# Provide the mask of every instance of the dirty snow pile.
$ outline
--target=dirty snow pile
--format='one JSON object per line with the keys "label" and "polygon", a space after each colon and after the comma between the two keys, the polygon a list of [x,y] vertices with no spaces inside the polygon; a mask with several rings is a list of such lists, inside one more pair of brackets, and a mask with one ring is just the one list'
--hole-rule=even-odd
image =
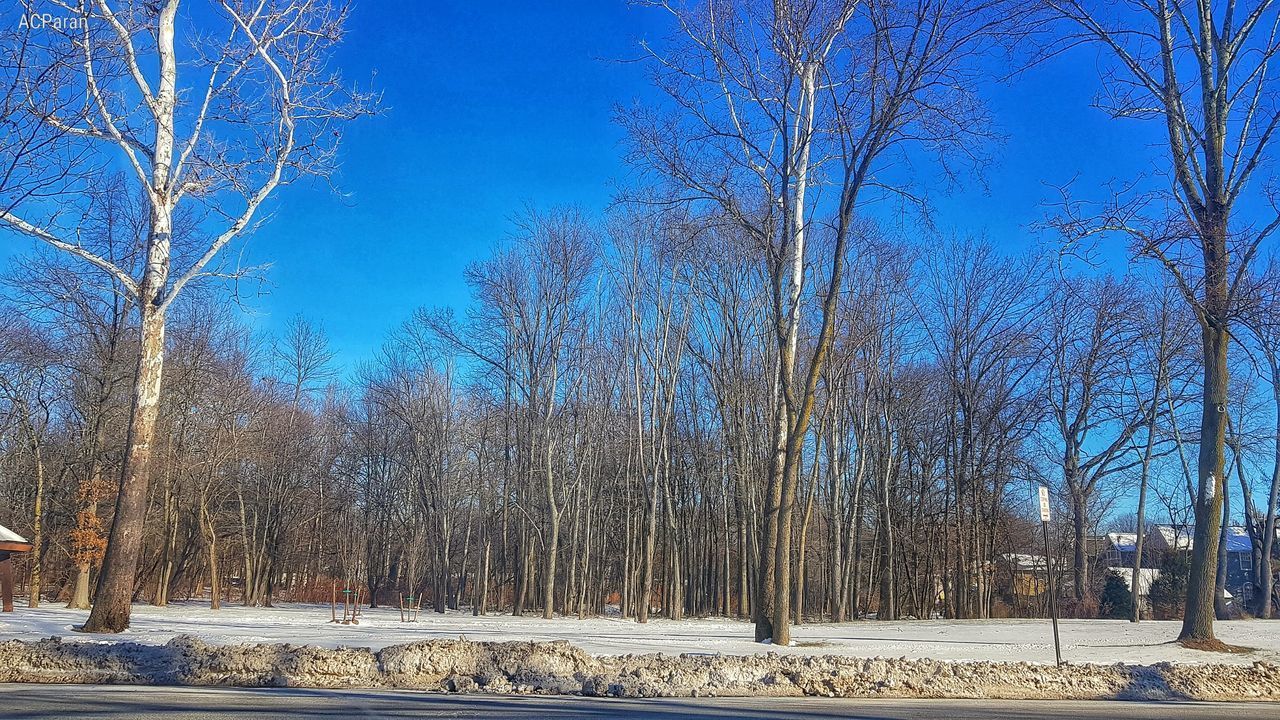
{"label": "dirty snow pile", "polygon": [[179,636],[163,645],[67,642],[54,638],[31,642],[16,640],[0,641],[0,682],[153,684],[266,687],[393,687],[445,692],[560,694],[625,697],[692,696],[795,696],[1038,699],[1123,699],[1280,700],[1280,665],[1263,661],[1244,665],[1161,664],[1150,666],[1084,664],[1058,667],[1024,663],[957,662],[802,655],[660,655],[594,656],[565,642],[475,642],[460,640],[430,640],[372,650],[365,648],[324,648],[283,644],[211,645],[191,636]]}
{"label": "dirty snow pile", "polygon": [[1176,622],[1063,621],[1063,655],[1071,664],[1055,668],[1050,624],[1037,620],[860,622],[797,625],[792,648],[753,643],[750,624],[730,619],[653,620],[643,625],[616,617],[577,619],[471,615],[467,612],[424,613],[417,623],[401,623],[396,608],[363,611],[358,625],[331,624],[329,606],[293,605],[271,608],[228,607],[217,612],[197,603],[176,603],[168,607],[135,606],[131,629],[114,637],[75,633],[88,612],[61,608],[19,609],[0,616],[0,682],[171,684],[205,686],[391,687],[453,692],[572,694],[625,697],[818,695],[839,697],[1280,700],[1280,626],[1266,620],[1219,623],[1219,638],[1254,650],[1239,654],[1204,653],[1175,645]]}

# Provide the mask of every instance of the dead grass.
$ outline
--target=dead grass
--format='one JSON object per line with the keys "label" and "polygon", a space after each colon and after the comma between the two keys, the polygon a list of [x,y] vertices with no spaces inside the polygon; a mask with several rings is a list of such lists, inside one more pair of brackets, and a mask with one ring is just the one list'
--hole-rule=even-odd
{"label": "dead grass", "polygon": [[1230,645],[1215,638],[1208,640],[1199,640],[1195,639],[1181,640],[1177,641],[1178,644],[1185,648],[1199,651],[1238,654],[1247,654],[1255,651],[1255,648],[1240,646]]}
{"label": "dead grass", "polygon": [[792,645],[795,647],[828,647],[832,646],[832,643],[820,640],[806,640],[802,641],[793,641]]}

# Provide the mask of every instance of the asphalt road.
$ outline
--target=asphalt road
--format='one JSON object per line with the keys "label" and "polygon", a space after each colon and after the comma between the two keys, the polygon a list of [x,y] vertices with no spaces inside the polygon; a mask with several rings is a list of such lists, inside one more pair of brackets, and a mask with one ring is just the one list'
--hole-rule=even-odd
{"label": "asphalt road", "polygon": [[0,684],[0,718],[31,720],[97,718],[139,720],[188,720],[199,718],[270,720],[278,718],[494,718],[500,720],[555,718],[674,720],[678,718],[777,718],[873,720],[919,720],[938,717],[948,720],[1004,719],[1137,720],[1247,718],[1251,720],[1280,719],[1280,705],[1246,704],[935,700],[877,700],[805,698],[717,698],[628,700],[592,698],[476,695],[445,695],[406,691],[279,689],[234,689],[169,687]]}

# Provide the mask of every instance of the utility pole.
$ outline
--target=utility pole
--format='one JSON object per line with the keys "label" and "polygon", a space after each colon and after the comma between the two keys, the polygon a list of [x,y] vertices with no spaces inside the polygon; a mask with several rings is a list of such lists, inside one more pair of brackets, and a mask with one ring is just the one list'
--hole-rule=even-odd
{"label": "utility pole", "polygon": [[1053,629],[1056,662],[1059,667],[1062,663],[1056,602],[1056,596],[1053,578],[1053,566],[1049,536],[1049,523],[1051,519],[1048,488],[1041,484],[1038,489],[1040,513],[1044,537],[1048,600]]}

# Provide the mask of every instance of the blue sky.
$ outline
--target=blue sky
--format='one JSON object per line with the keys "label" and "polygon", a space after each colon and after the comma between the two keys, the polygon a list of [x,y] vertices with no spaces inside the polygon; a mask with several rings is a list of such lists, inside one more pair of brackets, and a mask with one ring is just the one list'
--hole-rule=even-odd
{"label": "blue sky", "polygon": [[[383,93],[386,113],[354,123],[346,132],[336,195],[327,184],[307,182],[284,188],[270,204],[271,221],[248,242],[248,261],[272,263],[265,294],[244,299],[254,326],[269,334],[300,313],[325,327],[345,369],[368,357],[392,330],[420,305],[465,305],[464,267],[484,255],[510,231],[510,217],[526,206],[574,204],[599,213],[632,174],[623,161],[622,130],[612,122],[612,107],[653,96],[640,57],[639,40],[664,37],[667,19],[660,12],[613,0],[545,3],[438,0],[357,0],[337,62],[348,79],[371,84]],[[1006,143],[997,151],[998,163],[987,173],[988,194],[975,184],[935,199],[940,228],[946,232],[983,233],[1012,250],[1034,241],[1028,226],[1042,216],[1053,186],[1073,179],[1084,189],[1149,166],[1151,125],[1113,121],[1089,105],[1096,89],[1098,56],[1084,48],[1032,70],[1010,84],[991,83],[985,94]],[[10,237],[2,255],[25,250],[27,241]]]}
{"label": "blue sky", "polygon": [[[348,196],[338,198],[326,187],[291,187],[276,200],[274,220],[251,241],[252,257],[272,262],[270,295],[251,301],[259,326],[270,331],[300,312],[325,326],[346,365],[364,359],[416,306],[466,304],[462,272],[468,262],[482,257],[510,230],[510,217],[527,205],[579,204],[590,212],[602,210],[631,173],[623,161],[622,130],[611,121],[614,104],[653,97],[643,65],[626,61],[640,56],[638,41],[664,37],[667,19],[656,10],[630,6],[623,0],[555,3],[365,0],[357,3],[340,60],[348,78],[373,78],[389,109],[383,116],[358,122],[346,135],[339,183]],[[987,98],[1006,141],[988,175],[989,195],[974,186],[937,199],[939,223],[945,231],[986,233],[1004,246],[1024,246],[1029,240],[1028,226],[1044,213],[1042,202],[1054,194],[1046,183],[1100,183],[1114,176],[1113,166],[1095,168],[1094,158],[1131,158],[1140,165],[1147,152],[1139,124],[1112,121],[1090,106],[1097,75],[1095,51],[1081,50],[1030,72],[1009,85],[990,84]]]}
{"label": "blue sky", "polygon": [[383,93],[386,113],[351,126],[344,141],[339,185],[347,195],[339,198],[326,186],[289,187],[278,197],[272,222],[251,241],[252,258],[272,262],[270,295],[250,302],[259,313],[256,322],[269,331],[300,312],[324,325],[345,363],[358,362],[380,344],[387,333],[421,305],[463,305],[467,299],[461,272],[468,263],[485,255],[510,229],[509,218],[526,205],[578,204],[593,211],[604,207],[627,172],[621,158],[621,130],[612,123],[612,107],[647,92],[643,68],[620,60],[637,56],[639,38],[654,31],[656,15],[631,9],[624,2],[542,3],[495,3],[365,0],[357,3],[339,60],[347,78],[369,80]]}

